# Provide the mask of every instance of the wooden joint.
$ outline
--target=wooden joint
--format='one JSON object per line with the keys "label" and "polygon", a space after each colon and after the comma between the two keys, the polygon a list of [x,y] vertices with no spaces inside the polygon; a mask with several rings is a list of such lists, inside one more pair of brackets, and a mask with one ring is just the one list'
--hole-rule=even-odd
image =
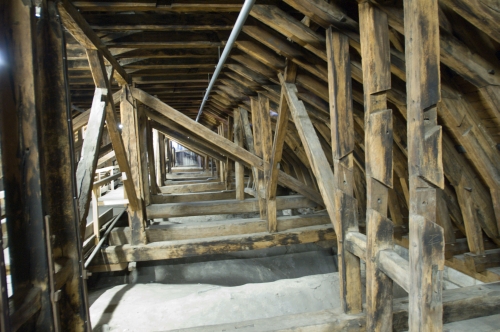
{"label": "wooden joint", "polygon": [[399,285],[407,292],[409,292],[410,285],[409,266],[409,262],[393,250],[387,249],[378,252],[376,260],[378,268]]}
{"label": "wooden joint", "polygon": [[393,188],[393,158],[392,154],[393,136],[392,111],[393,110],[388,109],[370,113],[366,131],[366,136],[370,138],[370,143],[366,150],[367,159],[366,166],[366,174],[377,180],[389,188]]}
{"label": "wooden joint", "polygon": [[344,239],[344,245],[347,250],[361,259],[366,261],[367,239],[366,235],[358,232],[346,232]]}
{"label": "wooden joint", "polygon": [[494,249],[490,250],[485,250],[484,254],[478,255],[471,253],[465,253],[464,256],[465,260],[465,264],[470,270],[478,273],[485,272],[487,268],[496,267],[500,266],[500,249]]}
{"label": "wooden joint", "polygon": [[434,126],[425,132],[424,143],[421,160],[422,162],[420,168],[421,176],[431,183],[444,190],[444,175],[442,157],[442,126]]}

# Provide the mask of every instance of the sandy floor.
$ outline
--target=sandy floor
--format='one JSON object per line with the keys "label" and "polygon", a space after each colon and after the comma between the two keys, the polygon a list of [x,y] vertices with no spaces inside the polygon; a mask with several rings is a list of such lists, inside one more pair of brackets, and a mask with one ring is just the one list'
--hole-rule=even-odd
{"label": "sandy floor", "polygon": [[174,329],[241,321],[335,308],[339,306],[338,273],[324,274],[257,284],[250,284],[234,287],[224,287],[204,284],[174,285],[153,283],[149,284],[122,285],[113,287],[100,296],[90,308],[91,320],[95,331],[166,331]]}

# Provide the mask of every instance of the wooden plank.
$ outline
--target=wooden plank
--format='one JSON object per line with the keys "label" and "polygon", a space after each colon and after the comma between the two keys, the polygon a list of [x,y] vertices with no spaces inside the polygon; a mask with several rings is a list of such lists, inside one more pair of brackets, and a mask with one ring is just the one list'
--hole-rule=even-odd
{"label": "wooden plank", "polygon": [[104,44],[88,24],[81,14],[78,11],[68,0],[58,2],[58,8],[61,19],[65,27],[80,44],[85,48],[91,50],[98,50],[111,65],[116,72],[115,79],[121,84],[127,84],[130,80],[129,76],[112,55]]}
{"label": "wooden plank", "polygon": [[[267,225],[266,221],[256,218],[246,218],[244,219],[235,219],[225,220],[195,225],[182,224],[166,225],[152,225],[147,230],[148,238],[148,242],[175,241],[180,240],[210,238],[210,237],[240,235],[256,233],[263,233],[267,231]],[[322,213],[318,214],[295,216],[286,216],[278,217],[278,231],[280,232],[295,228],[330,224],[328,214]],[[130,235],[130,229],[121,227],[113,230],[110,234],[110,245],[121,245],[129,243]]]}
{"label": "wooden plank", "polygon": [[321,241],[330,241],[336,239],[335,234],[330,225],[320,225],[291,229],[281,232],[269,234],[269,232],[240,235],[227,236],[190,240],[154,242],[149,244],[136,246],[132,245],[112,246],[107,247],[102,251],[103,257],[96,257],[96,265],[100,264],[101,260],[111,264],[123,262],[160,260],[203,255],[228,253],[234,251],[254,250],[279,246],[303,243],[313,243]]}
{"label": "wooden plank", "polygon": [[[233,160],[242,162],[250,167],[255,167],[261,170],[264,170],[264,163],[261,159],[224,138],[202,125],[198,123],[155,98],[141,90],[136,88],[132,88],[133,96],[148,106],[154,109],[166,117],[188,130],[195,132],[206,140],[224,150]],[[315,191],[309,188],[305,188],[301,182],[286,174],[280,171],[278,177],[279,183],[315,201],[322,205],[322,200],[319,194]]]}
{"label": "wooden plank", "polygon": [[[233,199],[229,200],[206,201],[162,204],[153,204],[146,207],[148,219],[204,215],[226,214],[241,213],[250,213],[259,211],[259,201],[255,198],[251,198],[242,201]],[[277,197],[277,209],[281,210],[286,209],[311,207],[315,207],[316,203],[300,195],[295,195],[291,196],[281,196]]]}

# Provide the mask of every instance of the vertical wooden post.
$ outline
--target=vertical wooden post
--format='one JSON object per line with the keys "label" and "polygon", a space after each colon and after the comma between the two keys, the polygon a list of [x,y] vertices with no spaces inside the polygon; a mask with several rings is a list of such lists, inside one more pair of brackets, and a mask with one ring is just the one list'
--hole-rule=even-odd
{"label": "vertical wooden post", "polygon": [[144,202],[147,207],[151,201],[151,188],[149,183],[150,176],[148,164],[148,140],[148,119],[146,115],[144,109],[144,105],[137,101],[137,127],[139,154],[139,160],[141,164],[142,173],[141,171],[143,190]]}
{"label": "vertical wooden post", "polygon": [[[86,284],[83,278],[83,267],[77,213],[76,188],[72,148],[73,141],[67,89],[64,68],[64,32],[59,22],[54,1],[40,1],[41,18],[36,18],[31,3],[14,0],[0,2],[0,46],[5,63],[0,68],[0,141],[2,153],[2,170],[4,177],[5,203],[10,252],[12,286],[14,294],[37,294],[40,310],[22,326],[12,326],[13,330],[53,331],[56,327],[55,317],[60,320],[61,330],[90,330],[88,307],[86,300]],[[66,259],[74,278],[60,287],[62,295],[58,305],[65,309],[59,315],[54,315],[54,308],[51,304],[51,295],[55,290],[49,282],[54,276],[48,265],[53,259]],[[48,249],[51,245],[45,237],[49,223],[56,241],[51,255]],[[18,317],[27,313],[18,311],[20,306],[15,305],[13,309]]]}
{"label": "vertical wooden post", "polygon": [[392,128],[392,111],[387,109],[386,92],[391,88],[390,57],[390,50],[387,15],[369,2],[364,1],[359,3],[360,32],[365,110],[365,160],[367,191],[367,212],[366,216],[367,232],[366,289],[367,331],[392,331],[392,302],[393,280],[377,268],[378,252],[385,249],[392,249],[392,222],[387,218],[388,204],[388,191],[393,185],[392,150],[393,141]]}
{"label": "vertical wooden post", "polygon": [[332,145],[332,149],[334,164],[334,175],[336,192],[336,203],[338,214],[339,231],[337,235],[338,247],[338,260],[342,306],[345,312],[351,314],[362,312],[360,263],[359,258],[345,249],[343,241],[348,231],[359,231],[357,216],[357,203],[353,196],[354,188],[353,161],[354,139],[354,127],[352,109],[352,93],[350,69],[349,44],[348,37],[335,31],[330,27],[326,32],[330,110]]}
{"label": "vertical wooden post", "polygon": [[169,175],[172,171],[172,142],[171,140],[167,138],[166,140],[167,158],[167,172]]}
{"label": "vertical wooden post", "polygon": [[156,129],[153,129],[153,146],[154,152],[156,181],[158,186],[163,186],[165,179],[165,148],[164,135]]}
{"label": "vertical wooden post", "polygon": [[[99,243],[100,237],[99,216],[98,199],[98,195],[97,190],[100,190],[96,188],[95,187],[92,191],[92,210],[93,228],[93,232],[95,236],[95,244]],[[85,237],[85,233],[83,237],[84,239]]]}
{"label": "vertical wooden post", "polygon": [[[128,86],[124,86],[122,89],[120,103],[121,122],[123,126],[122,131],[122,135],[127,157],[130,163],[131,179],[126,179],[132,182],[135,188],[134,193],[138,200],[138,206],[136,210],[132,210],[129,203],[129,225],[131,229],[132,244],[146,243],[145,228],[145,212],[143,207],[144,193],[144,188],[142,184],[143,179],[141,175],[143,171],[139,153],[138,115],[136,109],[136,103],[131,94]],[[128,198],[130,202],[130,196],[127,192]]]}
{"label": "vertical wooden post", "polygon": [[[258,157],[263,158],[262,126],[261,106],[258,99],[252,98],[251,97],[252,120],[253,140],[255,153]],[[266,219],[267,211],[266,213],[265,186],[264,172],[259,170],[256,171],[256,176],[254,179],[256,182],[256,192],[259,202],[259,210],[261,219]]]}
{"label": "vertical wooden post", "polygon": [[444,184],[441,144],[442,136],[441,127],[437,125],[437,108],[441,98],[440,89],[440,58],[438,4],[438,0],[404,0],[405,42],[407,85],[408,156],[410,208],[409,223],[409,260],[410,272],[409,313],[409,331],[441,331],[443,314],[442,303],[442,280],[444,265],[444,240],[443,229],[436,222],[436,187],[443,188]]}
{"label": "vertical wooden post", "polygon": [[[242,163],[236,161],[235,166],[235,176],[236,198],[238,200],[244,200],[244,189],[245,185],[244,180],[244,167]],[[242,123],[240,114],[240,110],[238,108],[234,110],[233,116],[234,122],[234,141],[238,146],[243,147],[243,138]]]}
{"label": "vertical wooden post", "polygon": [[[153,130],[151,126],[151,121],[149,118],[146,122],[146,134],[147,160],[147,164],[149,172],[149,178],[150,190],[151,194],[156,195],[160,191],[158,187],[157,176],[156,174],[157,172],[156,162],[154,153]],[[157,136],[156,139],[157,142]]]}
{"label": "vertical wooden post", "polygon": [[[226,158],[225,181],[226,190],[229,190],[231,185],[232,174],[234,170],[234,161],[228,157],[229,158]],[[225,138],[229,140],[229,141],[233,141],[233,134],[234,128],[233,121],[233,117],[229,116],[228,117],[228,121],[227,130]]]}

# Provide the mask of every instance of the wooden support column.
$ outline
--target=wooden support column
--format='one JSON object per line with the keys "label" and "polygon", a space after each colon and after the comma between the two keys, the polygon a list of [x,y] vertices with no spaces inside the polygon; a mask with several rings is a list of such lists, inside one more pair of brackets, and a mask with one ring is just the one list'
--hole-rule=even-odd
{"label": "wooden support column", "polygon": [[153,129],[153,143],[155,163],[157,186],[165,186],[166,173],[165,175],[166,170],[165,159],[165,138],[164,134],[160,132],[156,129]]}
{"label": "wooden support column", "polygon": [[172,171],[172,141],[169,139],[166,140],[167,158],[167,173],[169,173],[169,175]]}
{"label": "wooden support column", "polygon": [[273,141],[272,140],[271,117],[270,116],[270,102],[268,98],[263,95],[264,94],[259,93],[258,95],[259,111],[258,115],[260,118],[260,127],[262,158],[264,163],[263,180],[259,189],[259,195],[263,197],[264,201],[264,205],[263,212],[267,219],[267,194],[269,182],[270,168],[270,162],[272,150]]}
{"label": "wooden support column", "polygon": [[348,37],[335,31],[330,27],[326,32],[326,45],[328,65],[328,77],[330,109],[332,148],[336,194],[336,205],[339,212],[337,220],[339,227],[339,233],[337,233],[338,251],[338,260],[342,306],[345,313],[354,314],[362,311],[360,263],[359,257],[345,249],[344,240],[347,232],[358,232],[357,203],[353,196],[354,190],[353,158],[354,142],[354,127],[352,105],[352,93],[350,69],[349,42]]}
{"label": "wooden support column", "polygon": [[[278,164],[281,162],[287,129],[289,116],[289,110],[285,95],[284,89],[282,89],[280,99],[277,122],[275,128],[275,134],[272,146],[268,179],[267,194],[266,198],[267,202],[267,210],[268,232],[277,232],[277,219],[276,196],[278,181]],[[294,63],[288,62],[285,72],[284,80],[288,83],[294,83],[296,75],[297,67]]]}
{"label": "wooden support column", "polygon": [[367,235],[366,280],[366,295],[367,331],[392,331],[392,303],[393,281],[377,267],[378,263],[378,255],[381,250],[393,248],[392,236],[393,228],[392,223],[387,217],[389,196],[387,191],[393,186],[392,149],[393,144],[392,125],[392,111],[387,108],[386,93],[391,87],[390,58],[390,48],[387,15],[370,3],[365,1],[359,1],[360,32],[365,110],[365,162],[367,193],[367,211],[366,215]]}
{"label": "wooden support column", "polygon": [[[7,220],[7,234],[9,239],[10,271],[14,296],[21,301],[13,301],[10,310],[11,318],[7,328],[0,327],[1,331],[85,331],[91,329],[89,317],[78,223],[78,209],[75,205],[76,190],[74,157],[72,147],[71,110],[67,108],[69,97],[64,75],[64,31],[60,24],[54,1],[40,1],[41,18],[35,18],[35,9],[29,1],[13,0],[0,2],[0,46],[3,62],[0,66],[0,129],[1,159],[5,197],[5,216]],[[54,283],[55,271],[49,267],[57,261],[66,261],[67,278],[61,278],[58,284]],[[2,305],[6,305],[4,313],[9,314],[9,303],[2,298]],[[56,291],[61,295],[58,302],[53,301]],[[51,241],[47,234],[54,236],[55,242]],[[7,286],[2,284],[3,294]]]}
{"label": "wooden support column", "polygon": [[146,122],[146,132],[147,160],[147,164],[149,172],[150,193],[153,195],[157,194],[159,192],[157,179],[156,172],[157,174],[156,162],[154,154],[153,131],[151,125],[151,121],[149,118]]}
{"label": "wooden support column", "polygon": [[405,45],[406,59],[407,87],[408,158],[410,206],[409,225],[409,261],[410,271],[409,312],[409,331],[441,331],[443,318],[442,295],[442,281],[444,265],[444,240],[443,229],[436,222],[436,188],[444,188],[444,179],[442,159],[442,134],[441,127],[437,125],[437,109],[441,98],[440,79],[440,52],[438,6],[438,0],[404,0]]}
{"label": "wooden support column", "polygon": [[[260,104],[259,99],[251,98],[252,120],[253,139],[254,145],[255,155],[260,158],[263,158],[262,127],[261,105]],[[256,182],[256,189],[257,197],[259,200],[259,210],[261,219],[266,219],[266,202],[265,195],[261,195],[265,192],[265,186],[264,171],[257,170],[254,179]]]}
{"label": "wooden support column", "polygon": [[[133,187],[132,196],[137,197],[138,203],[136,208],[132,210],[129,203],[129,227],[131,228],[132,242],[138,244],[146,242],[145,227],[146,219],[145,210],[143,206],[144,195],[141,175],[143,171],[140,161],[138,135],[138,117],[136,109],[136,102],[130,93],[128,86],[123,86],[121,94],[120,108],[122,128],[122,135],[124,144],[126,148],[126,156],[130,163],[130,176],[127,180],[131,181]],[[131,194],[127,191],[127,197],[130,201]]]}
{"label": "wooden support column", "polygon": [[[236,198],[238,200],[244,200],[244,195],[245,195],[244,191],[245,187],[244,178],[244,165],[239,162],[235,162],[235,176]],[[234,131],[234,141],[238,146],[243,147],[243,135],[242,122],[240,114],[240,110],[238,108],[233,111]]]}

